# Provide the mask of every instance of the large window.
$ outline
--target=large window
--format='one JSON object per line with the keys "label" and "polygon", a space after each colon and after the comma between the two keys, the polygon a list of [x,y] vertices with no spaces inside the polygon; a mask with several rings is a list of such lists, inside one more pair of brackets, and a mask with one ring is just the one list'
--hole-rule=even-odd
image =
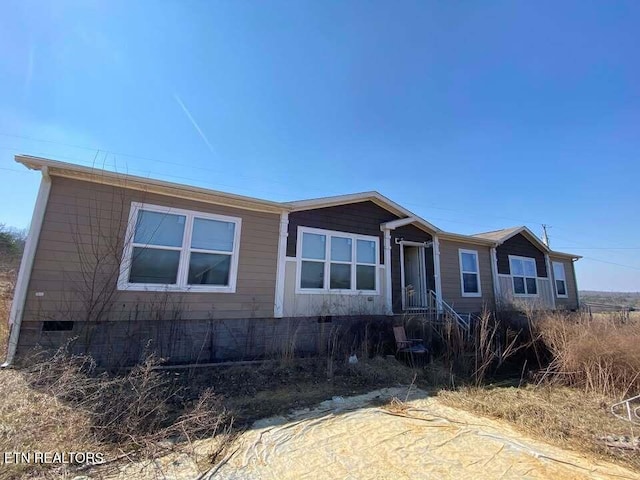
{"label": "large window", "polygon": [[559,262],[553,262],[553,271],[555,283],[557,297],[568,297],[567,291],[566,278],[564,264]]}
{"label": "large window", "polygon": [[536,262],[534,258],[509,256],[510,270],[513,281],[513,290],[515,295],[537,295],[537,277]]}
{"label": "large window", "polygon": [[239,218],[216,215],[144,204],[133,202],[132,206],[118,284],[120,289],[131,290],[149,290],[208,291],[231,292],[235,291],[241,221]]}
{"label": "large window", "polygon": [[301,227],[299,227],[297,248],[299,263],[298,287],[300,291],[309,292],[323,292],[334,291],[342,293],[356,293],[361,292],[378,293],[377,281],[378,249],[378,238],[366,236]]}
{"label": "large window", "polygon": [[461,275],[461,282],[462,296],[475,297],[481,296],[480,278],[479,271],[478,252],[473,250],[469,250],[459,249],[459,259]]}

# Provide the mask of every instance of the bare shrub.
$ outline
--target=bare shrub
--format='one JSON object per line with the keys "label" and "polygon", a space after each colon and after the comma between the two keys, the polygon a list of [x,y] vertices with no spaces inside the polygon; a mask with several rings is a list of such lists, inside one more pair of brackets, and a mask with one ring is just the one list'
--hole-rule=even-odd
{"label": "bare shrub", "polygon": [[625,396],[630,392],[637,393],[640,389],[640,321],[622,321],[614,315],[600,315],[592,317],[586,314],[572,314],[556,313],[545,315],[535,323],[544,343],[552,355],[552,359],[546,373],[545,378],[552,378],[565,384],[582,388],[587,391],[609,396]]}
{"label": "bare shrub", "polygon": [[490,371],[497,371],[507,359],[511,357],[519,350],[529,347],[536,342],[524,338],[521,331],[515,331],[507,324],[501,321],[491,312],[485,310],[477,320],[474,340],[475,352],[475,363],[472,378],[476,386],[482,385]]}
{"label": "bare shrub", "polygon": [[31,386],[87,414],[90,419],[90,428],[93,439],[99,443],[116,444],[123,448],[128,448],[141,454],[150,454],[156,450],[158,443],[169,438],[190,441],[194,438],[230,432],[232,418],[222,404],[222,398],[209,389],[204,389],[192,406],[185,406],[185,388],[168,373],[157,368],[163,360],[152,354],[147,356],[143,362],[123,374],[98,373],[91,357],[68,354],[65,348],[60,348],[52,358],[35,364],[28,370],[27,377]]}
{"label": "bare shrub", "polygon": [[455,377],[469,379],[477,386],[483,384],[488,377],[497,373],[507,360],[512,357],[520,350],[529,348],[532,343],[531,339],[522,328],[515,330],[506,319],[488,310],[484,310],[481,315],[474,318],[471,322],[471,331],[467,330],[449,315],[445,315],[440,325],[432,324],[435,335],[432,347],[435,358],[433,364],[441,366],[446,371],[446,375],[439,375],[440,379],[448,378],[448,382],[453,385]]}
{"label": "bare shrub", "polygon": [[377,386],[390,385],[402,385],[413,384],[415,380],[416,371],[395,360],[381,357],[373,357],[375,358],[361,360],[355,364],[346,366],[346,373],[354,384]]}

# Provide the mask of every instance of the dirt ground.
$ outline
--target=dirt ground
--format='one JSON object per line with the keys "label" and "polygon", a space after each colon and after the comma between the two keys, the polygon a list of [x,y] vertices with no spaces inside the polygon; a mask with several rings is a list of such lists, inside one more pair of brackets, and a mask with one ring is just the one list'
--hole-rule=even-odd
{"label": "dirt ground", "polygon": [[443,405],[439,400],[416,388],[407,399],[407,388],[388,388],[353,397],[336,397],[321,403],[317,407],[257,421],[234,442],[224,460],[199,478],[195,458],[202,457],[215,446],[212,439],[195,442],[191,457],[183,454],[164,457],[151,462],[129,465],[126,469],[106,477],[114,479],[137,478],[142,480],[160,478],[182,480],[190,478],[235,480],[240,479],[337,478],[380,479],[444,478],[507,479],[525,478],[582,479],[638,479],[640,475],[622,467],[536,440],[520,433],[505,422],[489,419]]}

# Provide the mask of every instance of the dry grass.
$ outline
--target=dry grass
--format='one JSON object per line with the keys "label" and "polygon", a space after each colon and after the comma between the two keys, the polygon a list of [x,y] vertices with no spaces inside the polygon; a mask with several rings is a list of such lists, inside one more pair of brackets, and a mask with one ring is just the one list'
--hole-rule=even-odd
{"label": "dry grass", "polygon": [[15,271],[6,271],[0,270],[0,359],[4,360],[6,357],[7,340],[9,335],[9,328],[8,321],[15,281]]}
{"label": "dry grass", "polygon": [[[7,369],[0,369],[0,382],[3,386],[0,401],[0,452],[22,452],[52,450],[63,451],[104,451],[103,447],[93,440],[89,434],[90,418],[86,413],[60,402],[56,398],[32,388],[24,374],[18,371]],[[13,285],[13,275],[5,273],[0,278],[0,355],[5,358],[9,330],[8,321]],[[27,474],[36,474],[45,475],[50,468],[22,464],[2,465],[1,477],[9,479],[23,478]]]}
{"label": "dry grass", "polygon": [[[58,401],[49,395],[39,392],[32,388],[20,372],[0,369],[0,378],[3,386],[0,404],[0,451],[7,452],[58,451],[82,451],[105,452],[105,447],[93,440],[90,434],[90,416],[79,410]],[[42,466],[14,464],[16,465],[2,465],[2,477],[7,479],[22,478],[28,473],[37,473],[44,474],[49,468]]]}
{"label": "dry grass", "polygon": [[[232,418],[221,402],[223,398],[204,386],[194,398],[189,397],[186,390],[174,375],[153,369],[157,363],[150,357],[141,365],[122,375],[94,374],[87,359],[82,357],[71,357],[59,352],[54,358],[35,364],[27,370],[0,370],[0,378],[3,382],[5,395],[0,401],[0,450],[10,452],[101,452],[108,461],[127,453],[121,460],[148,459],[173,451],[189,451],[191,443],[195,439],[218,436],[222,439],[230,440]],[[25,474],[54,475],[77,471],[77,466],[15,464],[3,466],[2,475],[8,478],[22,478]],[[219,451],[212,452],[211,462],[215,461],[223,452],[225,444],[222,440]]]}
{"label": "dry grass", "polygon": [[[616,314],[601,314],[595,315],[554,313],[539,315],[529,313],[529,324],[537,358],[549,358],[549,365],[536,375],[537,386],[491,388],[466,387],[455,391],[439,391],[438,396],[444,403],[479,414],[508,421],[526,433],[566,448],[578,450],[613,460],[640,470],[640,454],[632,448],[640,427],[615,417],[610,412],[610,406],[621,399],[640,392],[640,322],[637,316],[624,317]],[[610,438],[624,438],[629,440],[620,444],[623,448],[611,447]]]}
{"label": "dry grass", "polygon": [[[193,439],[219,435],[231,438],[231,415],[223,406],[221,397],[205,386],[192,393],[171,373],[154,370],[159,360],[152,356],[144,363],[124,374],[118,375],[97,374],[91,358],[70,356],[62,349],[52,358],[43,359],[33,358],[27,370],[0,369],[0,381],[3,386],[3,394],[0,398],[0,452],[101,452],[108,461],[126,454],[122,459],[150,458],[169,449],[176,451],[188,449]],[[11,479],[30,477],[49,478],[72,475],[77,466],[13,463],[0,466],[0,478]],[[5,348],[8,338],[7,320],[10,307],[11,284],[7,281],[0,303],[0,342]],[[221,451],[213,452],[212,462]]]}
{"label": "dry grass", "polygon": [[[235,366],[199,369],[183,379],[191,385],[206,384],[224,396],[226,407],[234,413],[236,426],[248,426],[255,420],[266,417],[285,414],[291,410],[309,407],[335,396],[346,396],[360,394],[379,388],[411,383],[415,371],[394,359],[375,357],[371,359],[361,360],[356,365],[350,365],[340,362],[335,362],[335,369],[331,378],[327,380],[326,361],[320,358],[297,359],[285,362],[267,362],[258,365],[244,366]],[[422,375],[418,380],[425,380]]]}
{"label": "dry grass", "polygon": [[513,424],[525,434],[531,435],[565,448],[581,451],[612,460],[635,469],[640,469],[640,456],[635,452],[607,447],[599,439],[606,436],[628,436],[632,438],[638,433],[632,429],[632,425],[611,415],[608,409],[612,400],[595,393],[588,394],[572,388],[546,385],[541,387],[475,388],[463,388],[457,391],[440,391],[437,396],[446,404],[482,415],[505,420]]}
{"label": "dry grass", "polygon": [[558,382],[583,389],[587,391],[618,398],[636,395],[640,389],[640,322],[635,318],[626,319],[616,314],[591,316],[584,314],[573,314],[565,315],[556,313],[545,316],[535,322],[544,343],[552,356],[546,377]]}
{"label": "dry grass", "polygon": [[[374,388],[411,382],[414,372],[404,365],[392,359],[375,358],[352,365],[335,361],[335,376],[327,381],[326,362],[322,359],[300,359],[256,365],[166,372],[155,369],[158,359],[149,356],[146,363],[124,374],[114,375],[96,372],[90,357],[71,356],[62,349],[52,358],[30,360],[28,370],[0,370],[4,394],[0,399],[0,450],[11,452],[47,451],[52,452],[88,451],[104,453],[107,460],[121,457],[123,453],[134,453],[118,461],[122,462],[141,457],[152,458],[171,450],[189,452],[192,439],[217,435],[230,441],[234,433],[230,431],[231,411],[238,416],[238,426],[246,425],[259,418],[288,412],[292,409],[311,406],[336,395],[348,395],[367,392]],[[73,476],[75,470],[57,465],[1,465],[0,478],[16,479],[31,476],[46,477]],[[8,317],[10,302],[7,294],[0,305],[3,321]],[[6,344],[7,334],[5,330],[0,342]]]}

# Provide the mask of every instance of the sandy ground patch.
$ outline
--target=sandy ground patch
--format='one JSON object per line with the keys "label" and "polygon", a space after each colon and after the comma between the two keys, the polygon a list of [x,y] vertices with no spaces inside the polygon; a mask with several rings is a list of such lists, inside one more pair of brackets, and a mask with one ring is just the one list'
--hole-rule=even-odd
{"label": "sandy ground patch", "polygon": [[[283,417],[275,417],[258,421],[232,445],[224,461],[206,474],[198,476],[195,462],[185,455],[160,459],[144,466],[132,464],[118,478],[169,478],[177,479],[210,478],[230,480],[241,479],[337,478],[352,479],[466,478],[485,479],[535,478],[574,479],[637,479],[640,475],[614,464],[596,461],[580,453],[558,448],[522,435],[505,423],[477,416],[464,411],[448,407],[419,390],[414,391],[402,408],[389,408],[382,404],[395,396],[404,400],[407,389],[398,388],[377,390],[368,394],[345,398],[338,397],[320,404],[317,408],[300,410]],[[211,440],[194,444],[194,452],[202,454],[212,447]]]}
{"label": "sandy ground patch", "polygon": [[403,398],[406,391],[381,390],[367,395],[324,403],[313,411],[297,413],[286,419],[272,419],[258,422],[254,429],[244,434],[233,457],[216,472],[215,479],[343,478],[373,479],[432,478],[544,478],[565,479],[588,478],[640,478],[637,474],[616,465],[596,462],[583,455],[546,444],[523,436],[507,425],[442,405],[434,398],[429,398],[425,392],[417,391],[404,409],[391,411],[385,408],[365,406],[373,400],[396,396]]}

